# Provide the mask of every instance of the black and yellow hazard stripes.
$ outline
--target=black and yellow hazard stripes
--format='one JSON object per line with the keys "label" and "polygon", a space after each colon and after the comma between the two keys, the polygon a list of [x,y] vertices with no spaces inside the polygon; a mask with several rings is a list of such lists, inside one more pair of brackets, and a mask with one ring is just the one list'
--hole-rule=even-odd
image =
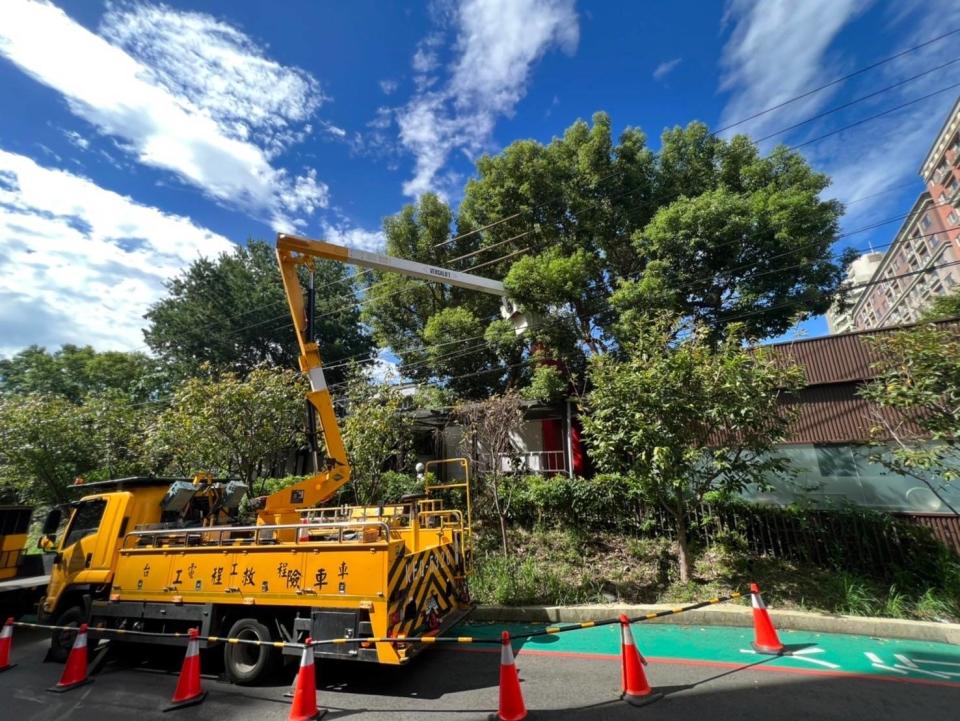
{"label": "black and yellow hazard stripes", "polygon": [[437,627],[447,613],[457,605],[463,577],[463,558],[453,543],[447,543],[418,553],[397,557],[391,564],[388,578],[390,623],[388,627],[388,636],[410,636],[421,631],[428,631]]}

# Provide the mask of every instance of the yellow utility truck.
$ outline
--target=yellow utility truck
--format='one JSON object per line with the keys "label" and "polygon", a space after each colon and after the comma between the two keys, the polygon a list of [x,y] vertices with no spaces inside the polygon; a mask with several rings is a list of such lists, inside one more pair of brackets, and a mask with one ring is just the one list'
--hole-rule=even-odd
{"label": "yellow utility truck", "polygon": [[[168,632],[199,626],[201,634],[270,642],[351,637],[358,643],[315,646],[315,655],[396,664],[405,663],[424,646],[397,642],[365,642],[361,639],[439,634],[460,620],[470,608],[467,579],[470,557],[470,519],[460,510],[447,508],[430,490],[456,487],[465,493],[469,510],[469,475],[466,460],[456,461],[458,481],[426,489],[424,493],[369,507],[323,507],[350,478],[350,468],[313,334],[312,300],[305,302],[299,267],[312,265],[314,258],[332,259],[504,295],[501,283],[473,275],[280,234],[277,244],[278,260],[300,350],[300,367],[310,380],[309,405],[316,415],[325,453],[313,477],[250,503],[256,514],[256,524],[238,526],[233,520],[246,487],[239,483],[215,480],[202,474],[192,479],[133,478],[81,485],[82,498],[67,507],[65,520],[54,511],[44,527],[43,546],[56,550],[50,583],[38,610],[41,619],[63,627],[89,622],[94,643],[99,628]],[[223,655],[228,676],[237,683],[251,683],[272,667],[278,652],[296,654],[298,649],[264,645],[226,643]],[[64,657],[71,641],[70,632],[54,632],[51,655]],[[156,636],[116,636],[109,637],[156,643],[180,643],[179,639]]]}
{"label": "yellow utility truck", "polygon": [[18,505],[0,505],[0,620],[31,610],[42,593],[49,579],[44,573],[41,556],[24,554],[33,510],[29,507]]}

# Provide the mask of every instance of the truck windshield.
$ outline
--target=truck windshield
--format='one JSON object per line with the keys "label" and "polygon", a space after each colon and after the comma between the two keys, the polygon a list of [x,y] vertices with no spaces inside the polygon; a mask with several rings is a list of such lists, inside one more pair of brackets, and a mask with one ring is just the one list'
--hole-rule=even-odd
{"label": "truck windshield", "polygon": [[107,505],[105,500],[96,499],[80,503],[74,513],[62,547],[65,548],[75,543],[83,538],[96,532]]}

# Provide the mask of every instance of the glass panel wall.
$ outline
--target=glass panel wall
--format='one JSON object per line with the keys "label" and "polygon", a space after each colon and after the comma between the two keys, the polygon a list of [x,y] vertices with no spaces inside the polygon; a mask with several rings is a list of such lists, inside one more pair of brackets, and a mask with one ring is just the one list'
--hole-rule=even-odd
{"label": "glass panel wall", "polygon": [[881,449],[874,446],[853,444],[829,445],[800,444],[781,447],[777,452],[790,460],[791,473],[768,479],[773,487],[770,491],[749,491],[742,495],[748,500],[779,505],[803,503],[819,507],[850,505],[891,512],[955,514],[960,508],[960,481],[950,483],[930,473],[920,478],[893,472],[874,459]]}

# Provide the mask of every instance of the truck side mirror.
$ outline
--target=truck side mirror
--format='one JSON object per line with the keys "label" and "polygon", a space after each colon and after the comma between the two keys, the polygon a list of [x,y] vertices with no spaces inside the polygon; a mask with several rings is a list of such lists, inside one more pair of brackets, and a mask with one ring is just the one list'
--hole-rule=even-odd
{"label": "truck side mirror", "polygon": [[45,551],[53,550],[56,543],[56,534],[62,519],[62,507],[54,507],[48,514],[44,522],[38,542],[38,547]]}

